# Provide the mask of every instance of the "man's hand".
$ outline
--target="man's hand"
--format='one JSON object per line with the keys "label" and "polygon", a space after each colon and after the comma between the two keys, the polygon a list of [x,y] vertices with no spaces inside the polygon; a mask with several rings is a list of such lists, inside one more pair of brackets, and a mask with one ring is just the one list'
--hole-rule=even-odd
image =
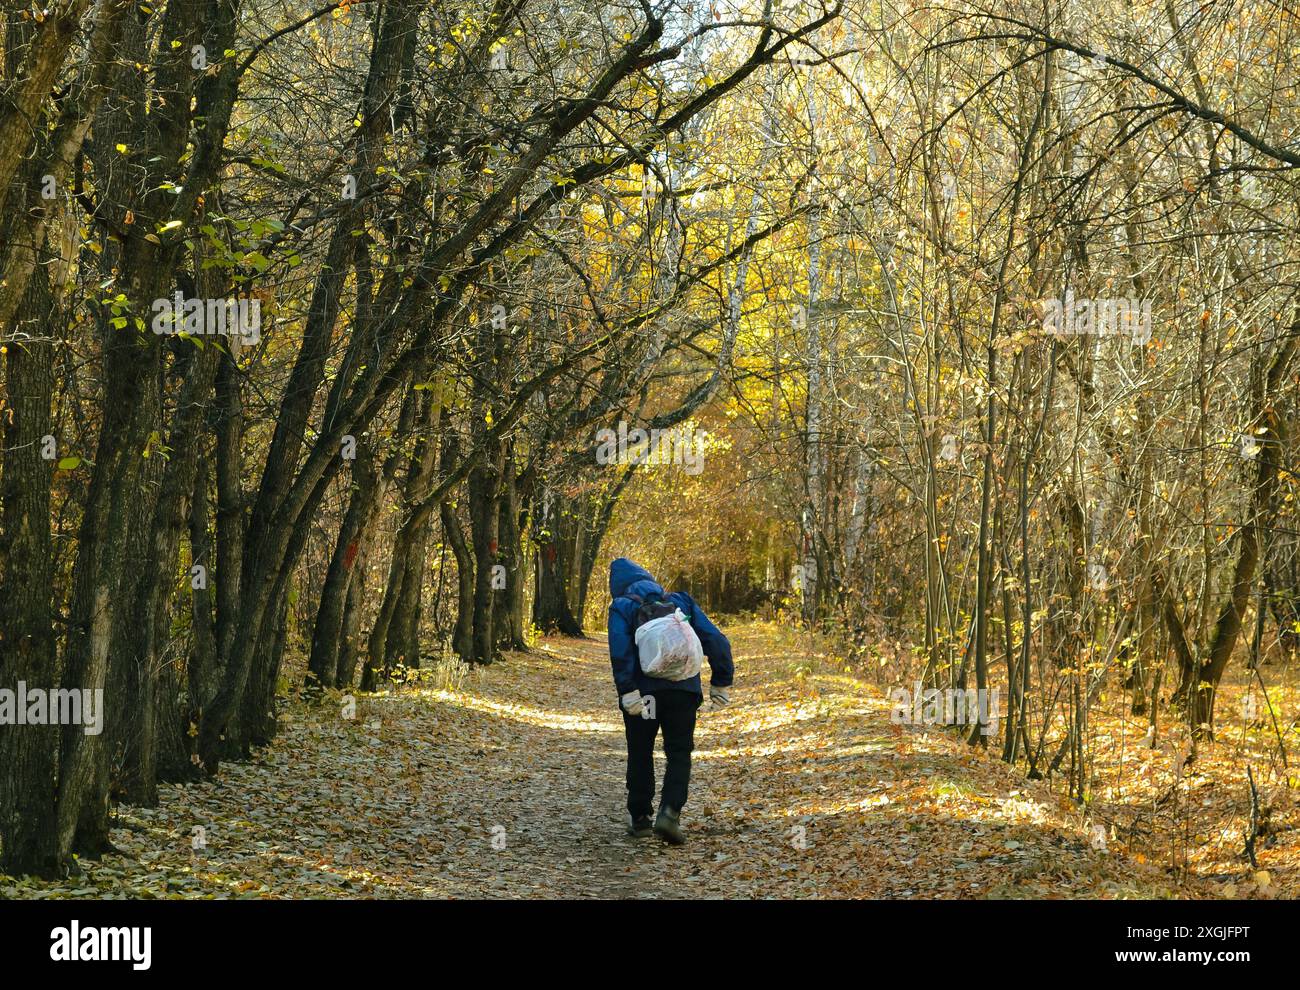
{"label": "man's hand", "polygon": [[711,710],[716,711],[724,707],[730,703],[730,687],[723,688],[711,685],[709,691],[711,703]]}
{"label": "man's hand", "polygon": [[644,703],[641,695],[638,689],[621,696],[620,702],[625,711],[632,717],[637,717],[641,715],[644,707]]}

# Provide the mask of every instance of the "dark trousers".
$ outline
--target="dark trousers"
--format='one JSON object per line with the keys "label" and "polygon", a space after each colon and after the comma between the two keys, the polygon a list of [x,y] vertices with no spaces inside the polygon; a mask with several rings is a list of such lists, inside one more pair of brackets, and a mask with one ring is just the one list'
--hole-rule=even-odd
{"label": "dark trousers", "polygon": [[702,701],[702,695],[689,691],[669,689],[646,695],[655,699],[655,718],[632,717],[623,712],[628,757],[626,783],[628,794],[628,809],[634,819],[651,815],[655,784],[653,755],[656,736],[662,730],[667,763],[660,804],[680,811],[687,799],[697,710]]}

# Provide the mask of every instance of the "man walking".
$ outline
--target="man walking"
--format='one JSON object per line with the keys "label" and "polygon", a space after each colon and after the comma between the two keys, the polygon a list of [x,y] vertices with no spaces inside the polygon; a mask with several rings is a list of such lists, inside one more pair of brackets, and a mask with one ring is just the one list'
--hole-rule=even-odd
{"label": "man walking", "polygon": [[[689,642],[708,659],[711,673],[709,694],[714,710],[729,703],[734,671],[730,642],[685,591],[666,594],[648,571],[625,557],[611,563],[608,632],[612,670],[624,718],[627,753],[628,833],[638,838],[656,834],[671,844],[680,845],[685,841],[679,818],[687,799],[696,715],[703,698],[699,664],[659,663],[669,648],[659,644]],[[653,756],[655,740],[661,729],[667,763],[658,815],[651,821],[655,785]],[[660,639],[656,623],[664,628],[667,639]],[[642,642],[638,650],[638,631]]]}

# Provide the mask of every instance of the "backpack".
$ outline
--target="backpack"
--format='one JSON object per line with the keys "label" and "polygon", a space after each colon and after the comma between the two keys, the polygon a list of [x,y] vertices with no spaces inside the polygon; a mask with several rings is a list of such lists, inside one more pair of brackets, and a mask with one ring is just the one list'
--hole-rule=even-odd
{"label": "backpack", "polygon": [[678,608],[676,604],[662,597],[658,593],[652,592],[645,598],[637,595],[630,594],[626,596],[638,606],[633,616],[632,629],[633,633],[647,622],[673,614]]}
{"label": "backpack", "polygon": [[703,656],[702,644],[686,617],[674,602],[653,593],[644,599],[634,595],[628,596],[637,606],[632,625],[641,670],[649,676],[674,681],[686,680],[699,674],[702,668]]}

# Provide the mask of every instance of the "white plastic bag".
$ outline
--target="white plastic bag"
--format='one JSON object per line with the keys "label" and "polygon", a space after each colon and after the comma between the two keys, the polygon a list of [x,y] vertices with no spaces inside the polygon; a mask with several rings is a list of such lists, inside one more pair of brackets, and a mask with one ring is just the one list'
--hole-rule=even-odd
{"label": "white plastic bag", "polygon": [[640,666],[644,673],[657,678],[675,681],[686,680],[701,673],[703,658],[703,645],[679,608],[672,614],[648,621],[636,630],[635,638]]}

